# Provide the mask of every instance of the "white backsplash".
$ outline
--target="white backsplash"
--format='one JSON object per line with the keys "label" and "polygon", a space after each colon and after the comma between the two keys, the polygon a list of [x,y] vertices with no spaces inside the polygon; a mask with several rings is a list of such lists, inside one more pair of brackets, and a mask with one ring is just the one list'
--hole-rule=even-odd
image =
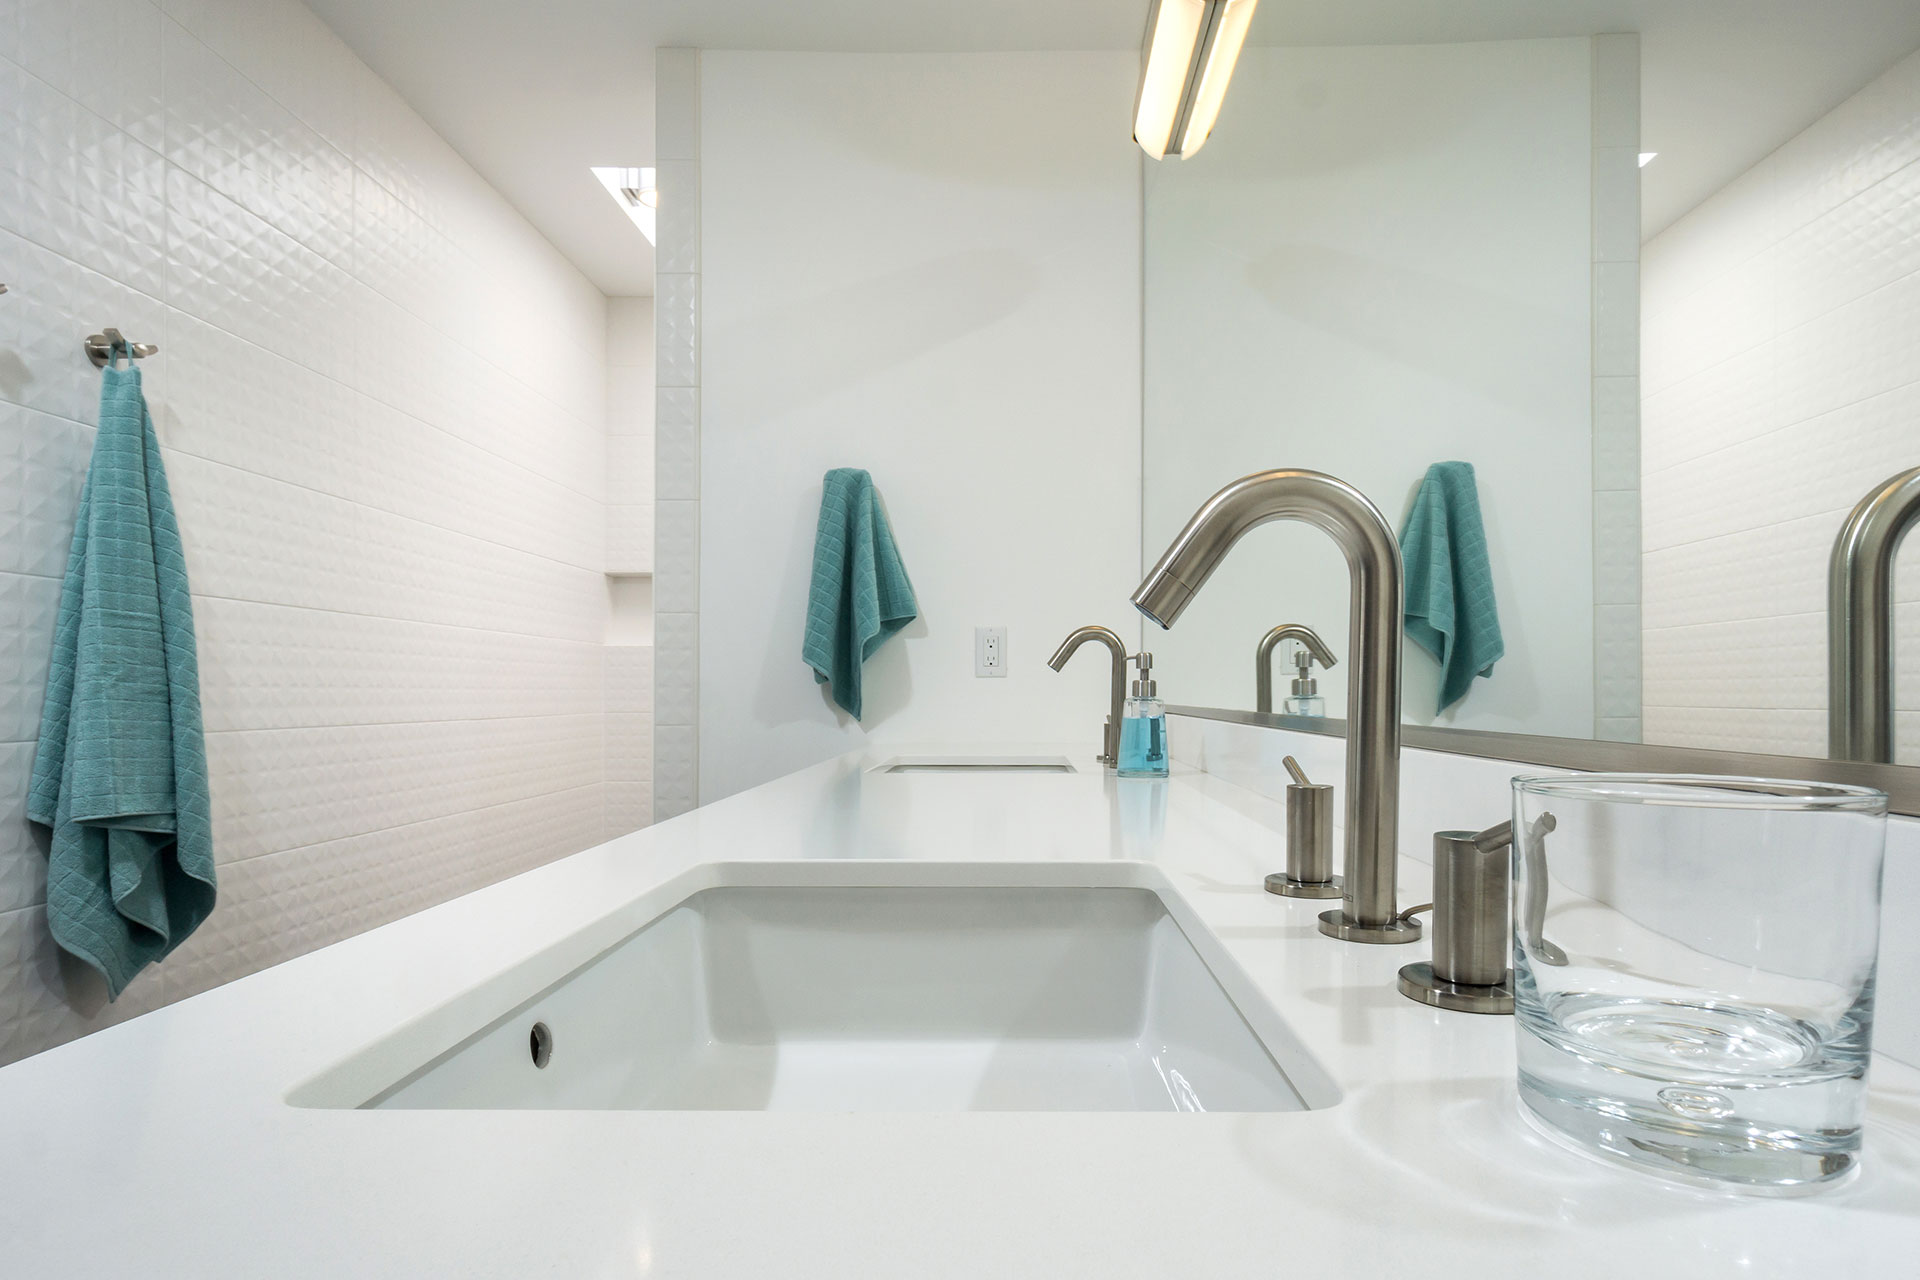
{"label": "white backsplash", "polygon": [[[1404,855],[1431,863],[1431,833],[1445,829],[1481,830],[1511,817],[1511,778],[1573,771],[1405,747],[1401,760],[1400,849]],[[1175,759],[1262,795],[1284,801],[1288,777],[1281,761],[1292,754],[1311,779],[1344,789],[1345,742],[1343,738],[1180,716],[1170,717],[1170,740]],[[1920,819],[1896,816],[1889,820],[1880,967],[1875,1032],[1875,1049],[1903,1062],[1920,1065],[1920,937],[1900,926],[1899,904],[1920,902]],[[1401,886],[1403,906],[1429,898],[1425,884]],[[1284,839],[1276,832],[1274,870],[1284,866]]]}
{"label": "white backsplash", "polygon": [[[286,0],[41,0],[0,11],[0,338],[0,639],[10,657],[0,690],[0,1062],[9,1061],[596,843],[603,836],[606,300],[301,4]],[[199,933],[110,1007],[89,970],[61,958],[46,935],[44,845],[22,816],[61,574],[97,412],[99,376],[81,352],[81,338],[110,324],[162,350],[142,365],[177,502],[195,598],[220,878],[219,908]]]}

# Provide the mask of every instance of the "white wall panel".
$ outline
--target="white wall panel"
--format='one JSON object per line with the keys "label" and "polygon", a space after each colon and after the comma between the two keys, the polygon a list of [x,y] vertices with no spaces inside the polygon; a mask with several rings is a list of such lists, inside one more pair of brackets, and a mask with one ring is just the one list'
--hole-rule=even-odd
{"label": "white wall panel", "polygon": [[[1098,622],[1138,635],[1127,597],[1140,573],[1140,152],[1125,135],[1138,61],[1127,53],[867,55],[708,52],[701,58],[699,343],[679,352],[698,379],[697,431],[669,431],[669,401],[660,401],[659,635],[660,789],[694,779],[706,802],[871,740],[1097,740],[1107,684],[1104,664],[1087,654],[1058,675],[1044,661],[1073,627]],[[867,663],[863,724],[830,704],[800,656],[822,474],[836,465],[869,468],[886,505],[920,603],[920,619]],[[974,678],[974,627],[1009,627],[1007,678]],[[689,529],[695,503],[667,500],[670,484],[688,484],[698,507],[697,565]],[[698,770],[670,761],[668,749],[698,742]],[[659,325],[676,324],[663,283]]]}

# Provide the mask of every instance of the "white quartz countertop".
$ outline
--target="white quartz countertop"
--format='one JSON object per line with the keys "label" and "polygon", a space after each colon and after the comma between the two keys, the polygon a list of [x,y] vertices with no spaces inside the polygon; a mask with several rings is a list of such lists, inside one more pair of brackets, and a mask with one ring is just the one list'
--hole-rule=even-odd
{"label": "white quartz countertop", "polygon": [[[1394,974],[1428,947],[1337,944],[1314,928],[1321,903],[1269,896],[1260,879],[1283,864],[1280,806],[1202,773],[1158,783],[1115,780],[1081,757],[1077,775],[877,774],[875,753],[826,763],[0,1070],[0,1275],[24,1277],[194,1277],[198,1280],[408,1277],[1169,1277],[1782,1277],[1920,1274],[1920,1071],[1876,1058],[1865,1171],[1846,1188],[1800,1200],[1723,1198],[1636,1177],[1562,1151],[1534,1134],[1516,1114],[1512,1019],[1431,1011],[1396,994]],[[653,1112],[317,1110],[287,1104],[293,1088],[406,1024],[459,1015],[444,1006],[521,963],[643,922],[669,905],[670,880],[701,863],[800,859],[1151,862],[1166,876],[1339,1084],[1342,1101],[1321,1111],[1258,1114]],[[1427,897],[1425,865],[1405,863],[1402,901]]]}

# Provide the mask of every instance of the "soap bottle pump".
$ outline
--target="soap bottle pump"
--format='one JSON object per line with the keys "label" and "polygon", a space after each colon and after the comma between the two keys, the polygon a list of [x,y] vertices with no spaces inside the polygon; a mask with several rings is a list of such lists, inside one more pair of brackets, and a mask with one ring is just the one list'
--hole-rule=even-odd
{"label": "soap bottle pump", "polygon": [[1325,717],[1325,699],[1317,692],[1317,680],[1312,677],[1313,655],[1305,644],[1297,644],[1294,653],[1296,672],[1290,687],[1290,696],[1283,701],[1283,713],[1290,716]]}
{"label": "soap bottle pump", "polygon": [[1169,773],[1165,710],[1164,703],[1157,697],[1157,684],[1152,677],[1152,654],[1143,651],[1130,659],[1138,668],[1140,677],[1132,682],[1131,694],[1124,707],[1117,773],[1122,777],[1167,777]]}

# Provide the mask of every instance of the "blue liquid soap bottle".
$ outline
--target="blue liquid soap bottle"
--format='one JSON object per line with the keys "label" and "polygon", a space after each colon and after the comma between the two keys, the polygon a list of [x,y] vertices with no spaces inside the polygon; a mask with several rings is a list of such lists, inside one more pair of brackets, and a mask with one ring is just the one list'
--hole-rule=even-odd
{"label": "blue liquid soap bottle", "polygon": [[1117,772],[1120,777],[1164,778],[1169,775],[1166,721],[1164,703],[1157,697],[1157,683],[1151,678],[1152,654],[1143,652],[1130,659],[1139,667],[1139,678],[1132,682],[1132,695],[1126,702],[1122,721]]}

